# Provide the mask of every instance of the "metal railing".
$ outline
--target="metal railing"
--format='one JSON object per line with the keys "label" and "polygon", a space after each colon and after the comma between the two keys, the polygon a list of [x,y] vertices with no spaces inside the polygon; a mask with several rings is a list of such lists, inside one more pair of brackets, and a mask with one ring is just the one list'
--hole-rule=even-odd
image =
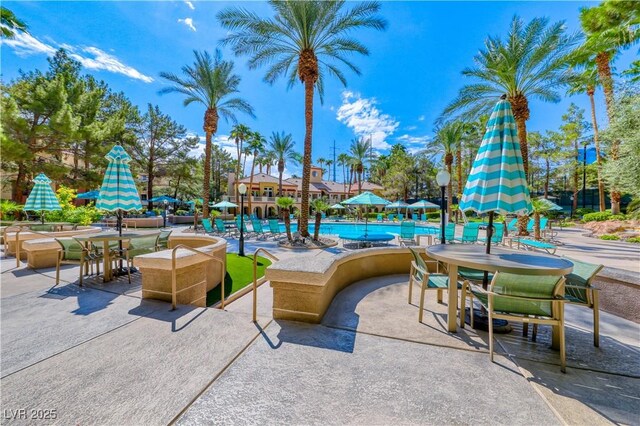
{"label": "metal railing", "polygon": [[[225,266],[222,260],[214,256],[192,248],[183,244],[179,244],[172,249],[172,310],[176,310],[177,300],[177,288],[176,253],[178,249],[186,249],[197,254],[207,257],[221,264],[221,280],[220,284],[221,288],[221,304],[220,309],[224,309]],[[201,284],[199,282],[188,287],[181,289],[180,293]],[[206,276],[205,278],[205,289],[206,287]],[[205,299],[206,297],[206,290],[205,292]]]}
{"label": "metal railing", "polygon": [[253,322],[257,322],[257,291],[258,285],[260,285],[266,281],[265,275],[258,280],[257,275],[257,265],[258,253],[262,252],[273,261],[280,261],[277,257],[263,248],[258,248],[253,255]]}

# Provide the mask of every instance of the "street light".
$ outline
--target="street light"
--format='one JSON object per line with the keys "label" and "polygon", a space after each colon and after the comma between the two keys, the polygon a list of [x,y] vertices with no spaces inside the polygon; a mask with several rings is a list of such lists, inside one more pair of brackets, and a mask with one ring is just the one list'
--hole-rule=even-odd
{"label": "street light", "polygon": [[583,178],[582,199],[582,208],[585,209],[586,207],[586,173],[587,157],[587,153],[588,141],[584,141],[583,154]]}
{"label": "street light", "polygon": [[163,222],[163,228],[166,228],[167,210],[168,205],[168,201],[166,200],[163,201],[164,205],[164,209]]}
{"label": "street light", "polygon": [[244,236],[243,232],[244,224],[244,213],[243,215],[244,197],[247,191],[247,187],[244,183],[239,185],[238,190],[241,197],[241,206],[240,217],[241,215],[240,224],[239,250],[238,254],[243,257],[245,256],[244,251]]}
{"label": "street light", "polygon": [[441,187],[441,244],[445,244],[445,190],[450,181],[450,175],[447,171],[443,169],[437,173],[436,180],[437,184]]}

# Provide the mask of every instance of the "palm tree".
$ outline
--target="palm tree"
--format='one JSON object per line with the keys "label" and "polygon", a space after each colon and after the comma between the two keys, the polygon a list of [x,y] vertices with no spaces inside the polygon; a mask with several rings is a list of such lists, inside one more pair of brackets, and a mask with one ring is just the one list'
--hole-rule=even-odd
{"label": "palm tree", "polygon": [[251,147],[245,146],[244,146],[242,150],[243,159],[242,162],[242,176],[246,178],[246,162],[249,155],[252,155],[252,152]]}
{"label": "palm tree", "polygon": [[316,162],[317,162],[320,167],[323,174],[324,174],[325,170],[323,167],[326,164],[327,160],[325,158],[321,157],[319,158],[318,158]]}
{"label": "palm tree", "polygon": [[158,92],[161,94],[177,92],[186,96],[183,102],[185,107],[195,102],[203,104],[206,109],[204,117],[205,145],[205,155],[203,185],[203,216],[208,218],[211,165],[212,137],[218,130],[218,122],[220,115],[226,120],[236,122],[235,112],[239,111],[254,116],[252,107],[244,100],[238,97],[233,97],[239,90],[240,77],[233,73],[233,61],[223,61],[221,52],[217,50],[212,58],[208,52],[194,51],[196,60],[193,65],[182,66],[183,77],[167,72],[161,72],[160,76],[173,84],[173,86],[163,88]]}
{"label": "palm tree", "polygon": [[[326,162],[327,167],[328,171],[328,178],[327,180],[331,181],[331,167],[334,163],[335,162],[331,159],[327,159]],[[334,178],[333,180],[335,180],[335,175]]]}
{"label": "palm tree", "polygon": [[266,172],[269,176],[271,173],[271,167],[278,162],[275,153],[272,151],[267,151],[263,156],[263,160],[264,164],[266,167]]}
{"label": "palm tree", "polygon": [[[232,129],[230,136],[235,142],[236,146],[237,158],[235,178],[236,181],[240,179],[240,173],[242,162],[242,155],[244,151],[243,145],[244,141],[248,140],[252,132],[249,127],[243,124],[236,124]],[[238,185],[235,185],[235,200],[239,199],[238,189]]]}
{"label": "palm tree", "polygon": [[591,118],[594,142],[596,150],[597,176],[598,182],[599,204],[599,211],[605,212],[605,202],[604,183],[602,177],[602,165],[599,136],[598,125],[596,117],[595,101],[594,97],[595,91],[599,83],[599,78],[597,70],[593,65],[587,65],[582,73],[576,75],[572,78],[568,92],[569,95],[584,93],[588,95],[590,101],[591,111]]}
{"label": "palm tree", "polygon": [[531,199],[534,219],[534,240],[540,240],[541,238],[540,219],[540,215],[550,210],[549,206],[544,200],[538,199]]}
{"label": "palm tree", "polygon": [[357,174],[358,184],[358,193],[360,194],[362,191],[362,179],[364,171],[364,162],[367,160],[371,146],[370,140],[367,140],[363,138],[353,139],[350,146],[350,151],[352,162],[354,169]]}
{"label": "palm tree", "polygon": [[250,177],[249,188],[248,208],[250,213],[253,213],[252,207],[253,187],[253,183],[255,168],[257,161],[264,150],[266,145],[266,139],[258,132],[253,132],[250,139],[247,147],[251,152],[253,158]]}
{"label": "palm tree", "polygon": [[3,6],[0,9],[0,37],[8,39],[13,39],[16,32],[28,33],[28,27],[23,21],[16,17],[14,13],[10,10]]}
{"label": "palm tree", "polygon": [[[444,163],[450,176],[452,173],[452,166],[456,150],[464,131],[464,125],[458,121],[454,121],[445,124],[437,129],[434,138],[429,144],[428,149],[432,154],[439,154],[443,156]],[[448,199],[447,208],[447,213],[451,218],[453,200],[452,193],[452,179],[450,179],[447,190]]]}
{"label": "palm tree", "polygon": [[529,99],[535,98],[548,102],[558,102],[560,97],[556,89],[568,83],[570,72],[567,65],[571,49],[577,42],[579,38],[578,34],[566,35],[563,20],[548,26],[548,18],[535,18],[525,25],[520,17],[514,15],[506,40],[490,37],[485,41],[485,47],[474,57],[475,67],[463,70],[462,74],[476,79],[476,83],[464,86],[460,91],[458,97],[445,108],[442,117],[447,117],[458,110],[466,116],[474,118],[491,110],[500,96],[505,94],[513,109],[522,153],[525,175],[528,175],[528,153],[526,123],[530,116]]}
{"label": "palm tree", "polygon": [[311,206],[315,214],[315,220],[314,235],[313,239],[316,241],[318,240],[322,217],[322,213],[326,212],[330,206],[324,198],[317,198],[311,202]]}
{"label": "palm tree", "polygon": [[324,76],[329,75],[335,77],[346,87],[346,79],[339,66],[343,65],[359,75],[359,70],[345,55],[353,53],[368,55],[368,49],[351,35],[357,28],[370,28],[381,30],[386,27],[386,22],[377,15],[381,4],[375,1],[358,4],[349,9],[345,9],[345,2],[341,0],[286,1],[272,0],[268,2],[276,14],[275,18],[263,18],[242,8],[231,8],[221,11],[217,16],[223,26],[232,31],[222,42],[227,45],[231,45],[236,55],[250,55],[249,67],[253,69],[265,65],[270,65],[264,80],[272,84],[281,76],[286,76],[289,88],[293,86],[298,78],[303,83],[305,91],[305,131],[303,163],[301,213],[299,232],[303,237],[308,237],[309,193],[312,142],[314,89],[317,88],[322,103],[324,92]]}
{"label": "palm tree", "polygon": [[285,228],[288,240],[291,242],[292,240],[291,228],[290,219],[290,210],[294,203],[294,200],[290,197],[277,197],[276,200],[276,204],[283,212]]}
{"label": "palm tree", "polygon": [[[342,166],[343,172],[343,190],[346,194],[346,168],[349,163],[349,158],[348,154],[344,153],[342,153],[338,155],[337,160],[338,165]],[[334,178],[335,180],[335,175]]]}
{"label": "palm tree", "polygon": [[295,142],[294,142],[291,134],[285,134],[284,131],[280,133],[273,132],[270,139],[270,143],[269,147],[274,154],[276,159],[279,176],[278,196],[282,197],[282,186],[283,174],[287,160],[293,161],[297,161],[297,156],[294,150]]}

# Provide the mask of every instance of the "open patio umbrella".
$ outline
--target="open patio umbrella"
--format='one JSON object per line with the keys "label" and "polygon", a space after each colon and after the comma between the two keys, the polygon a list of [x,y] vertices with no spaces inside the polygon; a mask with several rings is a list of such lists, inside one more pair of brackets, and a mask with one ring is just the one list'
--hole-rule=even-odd
{"label": "open patio umbrella", "polygon": [[563,211],[563,208],[557,204],[550,200],[542,197],[541,197],[537,199],[542,202],[548,210],[555,211]]}
{"label": "open patio umbrella", "polygon": [[[506,99],[501,99],[494,108],[488,121],[486,131],[475,159],[461,198],[460,207],[461,211],[472,210],[479,214],[489,213],[489,220],[487,231],[486,253],[490,253],[491,241],[493,230],[493,216],[495,211],[504,214],[528,214],[532,209],[530,195],[524,171],[523,162],[514,118],[510,103]],[[486,288],[487,273],[485,273],[483,284]]]}
{"label": "open patio umbrella", "polygon": [[216,208],[222,208],[224,209],[225,217],[227,214],[227,209],[230,208],[236,208],[239,206],[235,204],[228,201],[222,201],[212,205],[210,204],[211,207]]}
{"label": "open patio umbrella", "polygon": [[128,164],[132,159],[120,145],[116,145],[112,149],[105,157],[109,162],[96,204],[96,208],[117,213],[117,217],[119,234],[122,235],[122,211],[138,210],[142,209],[139,195]]}
{"label": "open patio umbrella", "polygon": [[92,199],[96,199],[99,197],[100,191],[98,190],[93,190],[86,192],[77,194],[76,198],[79,199],[84,199],[88,200]]}
{"label": "open patio umbrella", "polygon": [[441,207],[425,200],[420,200],[416,202],[411,204],[406,208],[414,210],[417,209],[422,209],[425,214],[427,209],[438,209]]}
{"label": "open patio umbrella", "polygon": [[58,200],[50,185],[52,181],[47,176],[41,173],[33,179],[35,184],[30,193],[23,210],[34,211],[41,211],[41,222],[44,223],[44,211],[49,211],[62,210]]}
{"label": "open patio umbrella", "polygon": [[[391,203],[389,201],[370,192],[366,191],[354,197],[347,199],[340,204],[351,206],[385,206]],[[368,219],[365,210],[365,236],[367,236],[367,231]]]}
{"label": "open patio umbrella", "polygon": [[341,210],[345,209],[345,207],[339,203],[337,203],[333,205],[328,208],[331,209]]}
{"label": "open patio umbrella", "polygon": [[407,209],[409,205],[408,203],[399,200],[388,204],[383,208],[388,209],[397,209],[398,213],[400,212],[400,209]]}

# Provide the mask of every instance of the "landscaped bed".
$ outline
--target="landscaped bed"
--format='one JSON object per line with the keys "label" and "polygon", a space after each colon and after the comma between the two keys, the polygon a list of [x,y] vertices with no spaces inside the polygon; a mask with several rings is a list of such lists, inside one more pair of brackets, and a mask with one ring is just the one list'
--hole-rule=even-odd
{"label": "landscaped bed", "polygon": [[[225,298],[253,283],[253,266],[254,256],[248,256],[242,257],[235,253],[227,253],[226,258],[226,266],[227,270],[225,278]],[[206,305],[211,306],[220,301],[220,286],[217,286],[207,293]],[[258,255],[257,272],[257,278],[264,276],[265,269],[272,263],[267,259]]]}

